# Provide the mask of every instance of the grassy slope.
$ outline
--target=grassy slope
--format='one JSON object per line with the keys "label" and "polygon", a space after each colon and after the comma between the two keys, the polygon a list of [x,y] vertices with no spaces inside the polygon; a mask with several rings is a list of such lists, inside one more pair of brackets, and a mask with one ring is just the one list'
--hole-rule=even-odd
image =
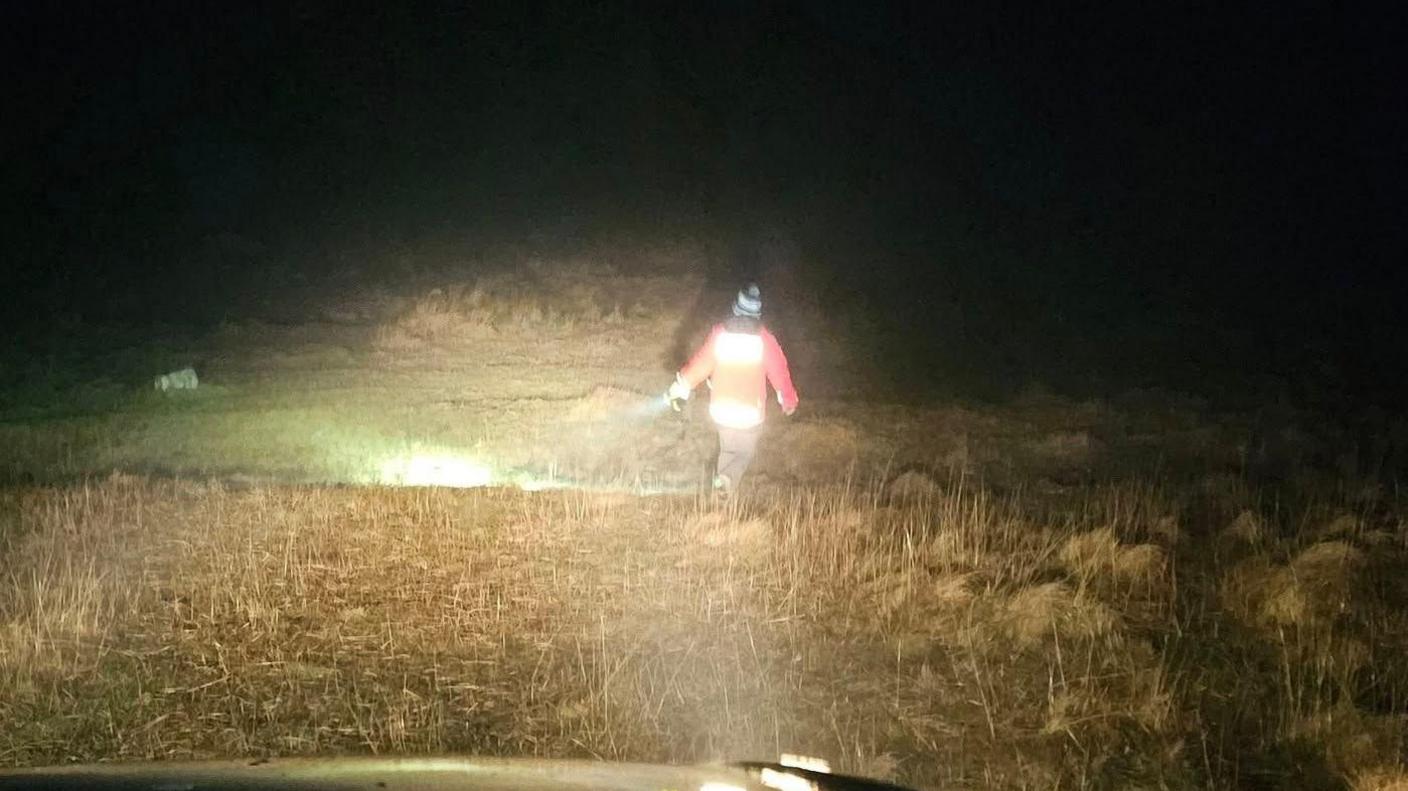
{"label": "grassy slope", "polygon": [[[80,477],[58,486],[13,486],[0,493],[0,763],[27,764],[82,760],[347,752],[475,751],[682,761],[812,751],[842,767],[935,787],[1304,787],[1381,787],[1399,777],[1408,701],[1408,620],[1401,574],[1408,545],[1396,498],[1357,482],[1301,470],[1293,497],[1248,485],[1240,425],[1168,399],[1078,404],[1035,396],[1000,407],[901,408],[827,398],[845,376],[843,350],[818,331],[789,343],[809,401],[796,420],[771,424],[751,494],[723,509],[688,494],[639,496],[641,484],[683,488],[696,482],[711,439],[697,406],[685,419],[629,417],[641,394],[663,387],[688,280],[611,275],[579,266],[443,289],[395,306],[380,323],[228,327],[191,348],[208,386],[182,399],[121,392],[85,412],[0,424],[11,477]],[[503,481],[556,478],[590,486],[549,492],[290,485],[288,481],[369,482],[388,458],[435,449],[490,464]]]}

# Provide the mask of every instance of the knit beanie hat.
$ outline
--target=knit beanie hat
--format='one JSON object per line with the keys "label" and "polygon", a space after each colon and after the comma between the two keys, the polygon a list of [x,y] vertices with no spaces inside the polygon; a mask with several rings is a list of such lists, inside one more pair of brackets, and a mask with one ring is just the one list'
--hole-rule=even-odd
{"label": "knit beanie hat", "polygon": [[737,297],[732,309],[734,315],[739,317],[760,318],[762,309],[762,301],[760,291],[756,284],[750,284],[738,292]]}

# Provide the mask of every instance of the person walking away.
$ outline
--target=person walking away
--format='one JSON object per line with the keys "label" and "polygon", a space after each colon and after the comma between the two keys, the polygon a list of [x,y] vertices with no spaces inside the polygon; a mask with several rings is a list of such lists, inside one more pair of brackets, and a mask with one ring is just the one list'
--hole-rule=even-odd
{"label": "person walking away", "polygon": [[799,398],[792,383],[786,357],[777,340],[762,322],[762,297],[756,284],[750,284],[738,292],[732,308],[733,317],[714,326],[702,346],[678,373],[666,396],[677,410],[699,384],[707,380],[711,391],[709,413],[718,430],[719,450],[713,488],[725,496],[736,491],[754,456],[765,416],[768,384],[772,386],[783,413],[790,416],[796,411]]}

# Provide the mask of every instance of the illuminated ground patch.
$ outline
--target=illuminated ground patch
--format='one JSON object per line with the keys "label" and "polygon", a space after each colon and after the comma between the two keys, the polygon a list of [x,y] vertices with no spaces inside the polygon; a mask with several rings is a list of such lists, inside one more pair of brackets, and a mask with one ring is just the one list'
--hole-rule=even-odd
{"label": "illuminated ground patch", "polygon": [[405,486],[432,486],[456,488],[470,488],[487,486],[493,483],[494,475],[490,468],[471,459],[445,453],[418,453],[386,460],[381,466],[379,480],[384,485]]}

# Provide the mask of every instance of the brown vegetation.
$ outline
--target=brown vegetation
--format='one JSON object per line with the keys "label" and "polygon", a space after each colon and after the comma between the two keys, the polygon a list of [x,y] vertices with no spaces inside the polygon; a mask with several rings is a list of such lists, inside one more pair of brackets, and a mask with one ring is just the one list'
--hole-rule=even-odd
{"label": "brown vegetation", "polygon": [[[0,607],[0,756],[10,765],[96,760],[354,752],[476,752],[683,761],[807,752],[827,756],[842,769],[885,773],[926,786],[1079,784],[1095,777],[1178,787],[1228,784],[1253,766],[1249,756],[1279,744],[1318,744],[1330,774],[1389,788],[1404,732],[1402,714],[1361,711],[1350,702],[1373,661],[1382,673],[1405,668],[1389,641],[1405,638],[1404,614],[1388,612],[1351,582],[1371,565],[1361,549],[1341,540],[1311,544],[1278,565],[1259,556],[1230,568],[1221,587],[1227,616],[1268,632],[1237,636],[1186,582],[1175,585],[1166,551],[1104,525],[1043,528],[1026,523],[1015,506],[976,492],[954,492],[882,507],[872,492],[777,490],[718,509],[689,497],[648,498],[579,492],[261,486],[248,488],[116,476],[71,488],[10,490],[4,500],[6,597]],[[1266,675],[1250,680],[1234,667],[1265,652],[1276,658]],[[1210,696],[1243,709],[1250,721],[1230,717]],[[1334,622],[1346,611],[1377,633]]]}
{"label": "brown vegetation", "polygon": [[[1290,495],[1255,485],[1237,469],[1237,423],[1203,421],[1186,406],[1114,407],[1037,395],[1005,406],[898,407],[828,398],[828,371],[798,368],[805,406],[793,420],[771,422],[744,496],[720,505],[694,493],[712,438],[696,401],[683,415],[639,416],[665,382],[681,318],[699,283],[642,269],[532,265],[458,286],[440,284],[365,329],[226,327],[211,341],[209,387],[185,399],[130,403],[118,416],[0,424],[9,478],[53,472],[47,483],[0,487],[0,766],[92,761],[377,752],[579,756],[673,762],[810,753],[846,770],[937,788],[1403,788],[1408,684],[1408,542],[1402,505],[1382,488],[1306,472]],[[495,485],[472,489],[386,487],[379,464],[428,449],[483,461]],[[822,330],[804,326],[796,358],[831,362]],[[159,476],[112,473],[112,469],[158,469]]]}

